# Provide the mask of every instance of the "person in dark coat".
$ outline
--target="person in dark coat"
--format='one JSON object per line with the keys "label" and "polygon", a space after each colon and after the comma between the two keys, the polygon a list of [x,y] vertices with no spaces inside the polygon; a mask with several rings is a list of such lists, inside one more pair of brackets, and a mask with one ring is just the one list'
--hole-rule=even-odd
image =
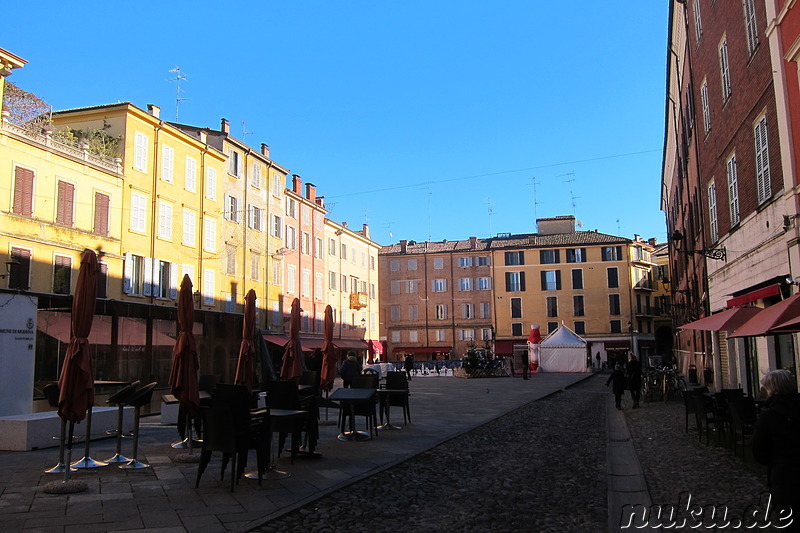
{"label": "person in dark coat", "polygon": [[410,381],[411,379],[411,373],[414,367],[414,360],[412,355],[409,354],[405,356],[404,369],[407,375],[407,380]]}
{"label": "person in dark coat", "polygon": [[635,409],[639,407],[639,403],[642,384],[642,369],[641,364],[635,355],[631,355],[630,360],[627,365],[626,372],[627,370],[627,384],[630,390],[633,405],[631,406]]}
{"label": "person in dark coat", "polygon": [[350,388],[353,380],[357,376],[361,373],[361,365],[356,358],[355,353],[351,351],[346,359],[342,364],[340,370],[340,375],[342,378],[344,388]]}
{"label": "person in dark coat", "polygon": [[794,524],[784,531],[800,531],[800,521],[797,517],[800,512],[800,438],[800,399],[795,378],[788,370],[775,370],[767,373],[762,382],[768,398],[757,421],[752,441],[752,449],[754,457],[757,461],[768,466],[768,484],[775,509],[790,507],[793,511]]}
{"label": "person in dark coat", "polygon": [[612,391],[615,397],[615,403],[616,409],[620,410],[622,409],[621,404],[622,397],[626,388],[626,379],[620,364],[616,364],[612,373],[606,382],[607,387],[611,382],[612,386]]}

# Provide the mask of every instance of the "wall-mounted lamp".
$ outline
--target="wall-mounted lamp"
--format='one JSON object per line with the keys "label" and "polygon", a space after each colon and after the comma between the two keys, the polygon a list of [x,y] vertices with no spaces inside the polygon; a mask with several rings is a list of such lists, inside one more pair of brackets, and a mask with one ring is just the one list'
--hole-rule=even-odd
{"label": "wall-mounted lamp", "polygon": [[19,265],[20,263],[17,259],[12,257],[11,259],[5,262],[7,274],[0,274],[0,279],[4,279],[9,277],[12,273],[12,268],[16,268],[16,265]]}
{"label": "wall-mounted lamp", "polygon": [[196,307],[200,307],[201,299],[201,294],[199,290],[196,290],[193,294],[193,299]]}
{"label": "wall-mounted lamp", "polygon": [[283,256],[291,250],[285,247],[281,247],[281,248],[277,250],[274,254],[271,254],[273,258],[278,258]]}
{"label": "wall-mounted lamp", "polygon": [[785,283],[789,285],[800,285],[800,277],[796,278],[786,277],[785,279]]}

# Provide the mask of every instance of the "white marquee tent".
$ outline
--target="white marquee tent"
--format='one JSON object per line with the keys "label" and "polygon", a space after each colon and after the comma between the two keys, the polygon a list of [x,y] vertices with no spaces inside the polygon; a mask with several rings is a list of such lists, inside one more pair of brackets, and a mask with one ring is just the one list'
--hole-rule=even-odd
{"label": "white marquee tent", "polygon": [[539,372],[556,372],[579,373],[588,372],[587,361],[587,342],[565,325],[561,324],[556,330],[545,338],[540,345],[539,364]]}

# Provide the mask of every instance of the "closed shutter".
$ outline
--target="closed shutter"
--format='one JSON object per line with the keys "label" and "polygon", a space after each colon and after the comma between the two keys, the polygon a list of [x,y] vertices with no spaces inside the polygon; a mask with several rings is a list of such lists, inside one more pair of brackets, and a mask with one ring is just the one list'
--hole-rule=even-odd
{"label": "closed shutter", "polygon": [[26,249],[12,248],[11,253],[11,258],[16,261],[12,266],[9,278],[9,288],[13,289],[26,290],[29,288],[31,251]]}
{"label": "closed shutter", "polygon": [[34,171],[17,166],[15,170],[14,204],[13,211],[17,215],[32,216],[33,183],[34,181]]}
{"label": "closed shutter", "polygon": [[64,181],[58,181],[56,223],[67,226],[73,226],[74,192],[74,185]]}
{"label": "closed shutter", "polygon": [[94,228],[94,233],[103,236],[108,236],[109,232],[109,217],[110,197],[104,193],[95,192],[95,199]]}

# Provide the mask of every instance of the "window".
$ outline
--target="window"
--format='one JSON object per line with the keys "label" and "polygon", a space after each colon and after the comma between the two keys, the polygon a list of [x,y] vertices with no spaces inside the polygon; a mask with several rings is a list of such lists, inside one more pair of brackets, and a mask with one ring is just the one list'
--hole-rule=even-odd
{"label": "window", "polygon": [[277,215],[272,215],[271,235],[277,238],[281,238],[282,234],[282,226],[283,222],[281,217]]}
{"label": "window", "polygon": [[351,260],[352,264],[356,264],[357,258],[357,254],[356,249],[355,247],[351,247]]}
{"label": "window", "polygon": [[376,299],[376,287],[374,283],[370,283],[369,286],[369,298],[372,300]]}
{"label": "window", "polygon": [[472,289],[472,278],[460,278],[459,281],[459,291],[471,291]]}
{"label": "window", "polygon": [[193,211],[185,210],[183,214],[183,229],[182,244],[189,246],[195,246],[196,226],[196,215]]}
{"label": "window", "polygon": [[462,268],[471,267],[473,263],[472,261],[472,257],[459,257],[458,260],[458,266]]}
{"label": "window", "polygon": [[157,261],[155,264],[157,268],[156,278],[153,289],[153,296],[164,299],[173,298],[177,298],[177,266],[169,262],[161,261]]}
{"label": "window", "polygon": [[737,179],[736,158],[735,154],[728,159],[726,164],[728,184],[729,207],[730,221],[731,226],[738,224],[739,220],[738,177]]}
{"label": "window", "polygon": [[123,290],[126,294],[133,295],[144,295],[145,279],[145,258],[141,256],[126,253],[124,261],[124,275]]}
{"label": "window", "polygon": [[418,320],[418,305],[414,304],[410,304],[408,308],[408,319],[413,321]]}
{"label": "window", "polygon": [[573,298],[573,316],[584,316],[585,314],[584,299],[584,295],[574,295]]}
{"label": "window", "polygon": [[524,265],[524,251],[515,251],[513,252],[505,252],[505,265],[510,266]]}
{"label": "window", "polygon": [[491,341],[492,339],[492,330],[489,328],[482,328],[481,331],[481,340],[486,341]]}
{"label": "window", "polygon": [[311,277],[309,269],[303,269],[301,276],[301,296],[307,297],[311,295]]}
{"label": "window", "polygon": [[354,294],[358,292],[358,278],[353,276],[350,276],[350,294]]}
{"label": "window", "polygon": [[770,166],[767,136],[767,119],[765,115],[758,120],[754,129],[756,168],[757,190],[757,194],[759,205],[771,197],[771,185]]}
{"label": "window", "polygon": [[110,195],[98,192],[95,192],[94,213],[94,221],[93,230],[95,234],[103,236],[109,236]]}
{"label": "window", "polygon": [[72,227],[74,222],[74,200],[75,186],[71,183],[59,180],[57,188],[57,200],[56,223],[62,225]]}
{"label": "window", "polygon": [[400,261],[395,259],[390,261],[390,270],[394,272],[396,272],[400,270]]}
{"label": "window", "polygon": [[261,175],[261,167],[258,162],[254,161],[252,164],[251,181],[251,185],[256,188],[261,188],[262,184]]}
{"label": "window", "polygon": [[31,251],[27,249],[12,247],[10,255],[11,259],[15,261],[11,268],[8,279],[8,289],[28,290],[29,286],[31,255]]}
{"label": "window", "polygon": [[228,244],[226,247],[226,274],[231,275],[231,276],[236,275],[236,254],[237,248]]}
{"label": "window", "polygon": [[434,266],[434,269],[439,270],[444,268],[443,262],[443,258],[438,257],[440,258],[434,258],[433,262]]}
{"label": "window", "polygon": [[205,251],[214,252],[216,249],[216,226],[217,228],[216,220],[208,218],[205,218],[204,221],[203,248]]}
{"label": "window", "polygon": [[758,46],[758,37],[756,24],[754,0],[743,0],[744,14],[748,51],[752,55]]}
{"label": "window", "polygon": [[607,284],[608,288],[619,288],[618,270],[615,266],[611,268],[607,268]]}
{"label": "window", "polygon": [[54,258],[53,283],[53,293],[58,294],[70,294],[71,278],[71,257],[56,255]]}
{"label": "window", "polygon": [[274,174],[272,182],[272,195],[276,197],[280,197],[285,185],[285,178],[278,174]]}
{"label": "window", "polygon": [[482,291],[486,291],[491,290],[492,285],[491,284],[491,277],[478,277],[477,280],[477,290]]}
{"label": "window", "polygon": [[540,250],[540,264],[553,264],[560,263],[560,250]]}
{"label": "window", "polygon": [[523,335],[522,328],[522,323],[512,323],[511,326],[511,332],[512,336],[516,337],[520,337]]}
{"label": "window", "polygon": [[143,233],[145,232],[146,204],[147,201],[144,195],[133,193],[131,196],[131,201],[130,218],[131,216],[130,227],[131,231]]}
{"label": "window", "polygon": [[167,240],[172,240],[172,229],[173,225],[172,218],[172,213],[173,209],[171,204],[164,202],[159,202],[159,216],[158,237]]}
{"label": "window", "polygon": [[292,250],[297,250],[297,231],[295,227],[287,225],[285,229],[285,239],[286,247]]}
{"label": "window", "polygon": [[561,280],[560,271],[541,271],[541,286],[542,290],[561,290]]}
{"label": "window", "polygon": [[255,253],[251,255],[251,271],[250,276],[252,280],[258,281],[260,278],[260,256]]}
{"label": "window", "polygon": [[432,292],[447,292],[447,279],[433,279],[432,282]]}
{"label": "window", "polygon": [[621,327],[621,321],[619,320],[611,320],[610,323],[610,332],[613,333],[620,333],[622,332]]}
{"label": "window", "polygon": [[415,343],[419,342],[418,335],[418,331],[416,330],[411,330],[407,333],[409,333],[409,342],[411,343]]}
{"label": "window", "polygon": [[574,328],[575,333],[580,335],[584,335],[586,334],[585,323],[584,321],[575,321],[573,330]]}
{"label": "window", "polygon": [[310,236],[307,232],[303,232],[302,234],[301,249],[301,253],[308,255],[309,255],[311,251],[310,248]]}
{"label": "window", "polygon": [[205,195],[206,197],[213,200],[216,199],[217,179],[217,173],[216,169],[212,168],[206,168],[206,172]]}
{"label": "window", "polygon": [[444,320],[448,318],[448,306],[445,304],[436,304],[435,309],[435,320]]}
{"label": "window", "polygon": [[212,270],[204,269],[203,274],[203,305],[214,305],[215,295],[215,272]]}
{"label": "window", "polygon": [[[341,292],[343,292],[347,293],[348,291],[348,279],[347,275],[343,274],[341,276]],[[399,284],[398,286],[398,292],[399,290]]]}
{"label": "window", "polygon": [[476,262],[477,266],[490,266],[491,262],[491,260],[490,256],[479,256],[476,258]]}
{"label": "window", "polygon": [[609,297],[609,313],[612,315],[621,315],[620,306],[620,298],[619,294],[610,294]]}
{"label": "window", "polygon": [[307,206],[300,204],[299,207],[303,224],[307,225],[311,223],[311,209]]}
{"label": "window", "polygon": [[173,182],[174,172],[174,149],[167,145],[162,145],[162,180],[169,182]]}
{"label": "window", "polygon": [[317,237],[315,240],[315,248],[314,253],[315,251],[315,257],[319,258],[323,258],[324,250],[323,242],[322,238]]}
{"label": "window", "polygon": [[375,265],[376,261],[375,260],[375,256],[371,255],[369,257],[369,269],[371,270],[375,270]]}
{"label": "window", "polygon": [[475,311],[474,304],[470,303],[466,303],[462,305],[462,318],[467,319],[475,319]]}
{"label": "window", "polygon": [[710,110],[709,105],[709,101],[707,81],[705,79],[701,86],[701,103],[703,118],[704,130],[706,134],[710,131],[711,127]]}
{"label": "window", "polygon": [[335,271],[330,271],[329,274],[329,289],[333,291],[337,290],[337,287],[338,273],[334,272]]}
{"label": "window", "polygon": [[715,183],[711,182],[708,188],[709,221],[711,242],[714,242],[718,240],[718,225],[716,203]]}
{"label": "window", "polygon": [[557,297],[551,296],[546,298],[546,312],[548,317],[558,317],[558,310]]}
{"label": "window", "polygon": [[341,256],[340,256],[343,261],[346,261],[347,259],[347,247],[345,244],[341,244]]}
{"label": "window", "polygon": [[479,305],[479,318],[484,319],[492,318],[491,317],[490,302],[480,302]]}
{"label": "window", "polygon": [[572,283],[572,289],[584,289],[583,280],[582,269],[574,269],[571,271]]}
{"label": "window", "polygon": [[612,246],[610,247],[603,247],[601,251],[602,253],[602,261],[618,261],[622,260],[622,246]]}
{"label": "window", "polygon": [[196,191],[197,177],[197,161],[192,157],[186,156],[185,177],[185,189],[189,192],[193,193]]}
{"label": "window", "polygon": [[418,266],[417,259],[409,259],[407,262],[407,270],[412,271],[416,271]]}
{"label": "window", "polygon": [[554,332],[558,327],[558,322],[548,322],[547,325],[547,333],[550,334]]}
{"label": "window", "polygon": [[297,203],[295,199],[286,197],[286,216],[297,219]]}
{"label": "window", "polygon": [[475,334],[474,329],[458,329],[458,336],[460,341],[475,341]]}
{"label": "window", "polygon": [[329,247],[328,254],[335,257],[336,255],[336,241],[333,239],[329,239]]}
{"label": "window", "polygon": [[568,263],[578,263],[587,261],[587,252],[586,248],[579,248],[575,249],[567,249],[566,253],[567,253],[566,259]]}
{"label": "window", "polygon": [[419,280],[407,280],[406,287],[407,285],[406,292],[409,294],[416,294],[418,291],[418,284]]}
{"label": "window", "polygon": [[14,199],[13,212],[18,215],[28,216],[32,216],[34,177],[34,172],[16,165],[15,170]]}
{"label": "window", "polygon": [[701,16],[700,11],[699,0],[694,0],[693,6],[694,22],[696,38],[697,42],[701,40],[703,31],[702,30]]}
{"label": "window", "polygon": [[506,282],[506,292],[525,292],[525,272],[505,272]]}
{"label": "window", "polygon": [[224,199],[224,218],[230,221],[238,223],[240,221],[239,202],[238,198],[234,196],[230,195],[226,193]]}
{"label": "window", "polygon": [[391,280],[390,283],[390,294],[394,294],[393,295],[402,293],[401,292],[401,281],[399,280]]}
{"label": "window", "polygon": [[446,339],[446,335],[445,330],[441,329],[437,329],[436,331],[435,329],[435,338],[436,342],[444,342]]}
{"label": "window", "polygon": [[133,169],[145,172],[147,168],[148,147],[149,141],[147,136],[139,132],[135,132],[134,145],[134,154]]}
{"label": "window", "polygon": [[511,318],[522,318],[522,298],[511,298]]}
{"label": "window", "polygon": [[723,40],[719,48],[719,56],[721,79],[722,98],[724,102],[727,102],[732,92],[728,54],[727,47],[727,41]]}
{"label": "window", "polygon": [[228,163],[228,173],[238,178],[240,174],[241,158],[240,154],[234,150],[230,150],[228,156],[229,156]]}
{"label": "window", "polygon": [[287,293],[292,294],[296,294],[296,268],[292,265],[287,265],[287,272],[286,287]]}

